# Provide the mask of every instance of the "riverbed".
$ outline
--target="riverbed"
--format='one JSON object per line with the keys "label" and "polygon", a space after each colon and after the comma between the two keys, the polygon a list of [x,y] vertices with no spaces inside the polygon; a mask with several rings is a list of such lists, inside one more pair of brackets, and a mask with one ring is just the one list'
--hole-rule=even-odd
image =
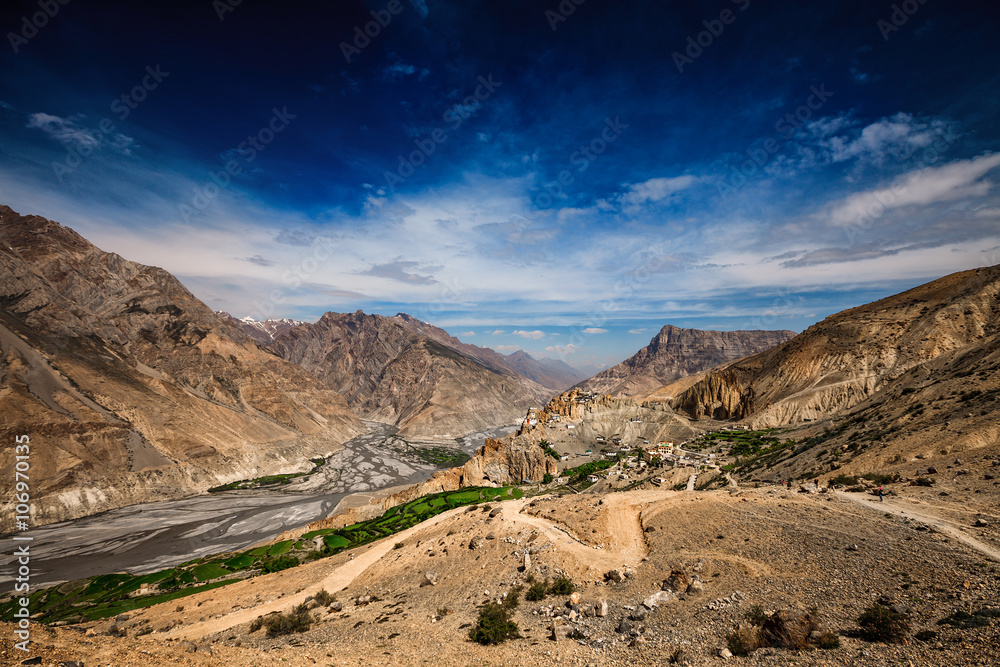
{"label": "riverbed", "polygon": [[[241,550],[270,539],[287,530],[327,517],[346,497],[424,481],[439,469],[420,458],[412,448],[425,446],[456,448],[470,455],[489,437],[498,437],[513,431],[515,427],[502,427],[443,442],[410,441],[398,436],[395,426],[366,421],[367,432],[347,442],[313,474],[276,488],[226,492],[126,507],[67,522],[35,528],[20,535],[33,537],[30,543],[32,588],[108,573],[123,572],[142,574],[164,569],[208,554]],[[9,553],[0,556],[0,585],[11,581],[13,559]]]}

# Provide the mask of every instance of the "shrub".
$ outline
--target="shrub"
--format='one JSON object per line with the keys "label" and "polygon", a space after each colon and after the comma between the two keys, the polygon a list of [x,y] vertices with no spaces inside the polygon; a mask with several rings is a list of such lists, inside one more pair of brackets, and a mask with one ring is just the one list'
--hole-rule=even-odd
{"label": "shrub", "polygon": [[858,619],[862,638],[868,641],[875,641],[887,643],[902,643],[910,629],[909,617],[905,614],[900,613],[882,604],[874,604],[866,609]]}
{"label": "shrub", "polygon": [[299,562],[295,556],[284,555],[277,558],[263,562],[261,569],[265,573],[271,573],[280,571],[298,566]]}
{"label": "shrub", "polygon": [[329,593],[324,589],[322,589],[314,595],[313,598],[319,605],[325,607],[332,603],[336,601],[335,595]]}
{"label": "shrub", "polygon": [[857,477],[844,474],[840,474],[830,479],[830,483],[840,486],[852,486],[858,484],[858,479]]}
{"label": "shrub", "polygon": [[744,616],[747,621],[756,626],[763,626],[767,618],[763,608],[761,605],[753,605],[745,614]]}
{"label": "shrub", "polygon": [[250,632],[255,632],[262,627],[266,629],[268,637],[272,637],[299,632],[306,632],[310,627],[313,621],[305,604],[300,604],[287,614],[275,613],[255,619],[250,626]]}
{"label": "shrub", "polygon": [[398,550],[404,548],[404,543],[400,542],[396,542],[398,543],[395,543],[393,548]]}
{"label": "shrub", "polygon": [[865,473],[863,478],[879,485],[885,485],[899,480],[899,476],[895,474]]}
{"label": "shrub", "polygon": [[509,619],[509,611],[502,605],[494,603],[488,603],[480,609],[477,623],[469,631],[470,639],[483,645],[499,644],[508,639],[519,637],[518,625]]}
{"label": "shrub", "polygon": [[550,473],[546,472],[543,476],[542,481],[544,484],[548,484],[552,482],[554,478],[553,477]]}
{"label": "shrub", "polygon": [[543,582],[536,581],[531,584],[525,596],[526,600],[534,602],[537,601],[541,601],[549,590],[548,579]]}
{"label": "shrub", "polygon": [[760,628],[754,625],[740,625],[738,628],[727,636],[727,644],[730,651],[735,656],[746,656],[763,646]]}
{"label": "shrub", "polygon": [[562,575],[552,583],[548,590],[549,594],[558,595],[570,595],[575,590],[575,586],[571,579]]}
{"label": "shrub", "polygon": [[512,610],[519,606],[520,596],[524,589],[522,585],[519,584],[512,587],[502,605],[509,610]]}
{"label": "shrub", "polygon": [[828,650],[840,648],[841,644],[840,637],[835,633],[831,631],[825,631],[820,634],[817,639],[817,646],[821,649]]}

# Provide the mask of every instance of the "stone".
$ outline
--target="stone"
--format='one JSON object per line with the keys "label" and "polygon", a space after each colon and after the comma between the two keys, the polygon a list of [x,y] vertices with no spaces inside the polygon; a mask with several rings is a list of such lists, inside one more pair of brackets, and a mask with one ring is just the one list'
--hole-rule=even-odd
{"label": "stone", "polygon": [[42,664],[42,658],[38,656],[28,658],[20,662],[21,665],[38,665]]}
{"label": "stone", "polygon": [[630,619],[636,621],[644,621],[648,614],[648,609],[644,606],[640,605],[630,614]]}
{"label": "stone", "polygon": [[612,583],[622,583],[627,579],[623,573],[620,569],[614,569],[607,572],[604,576],[605,581]]}
{"label": "stone", "polygon": [[936,468],[932,466],[933,467],[928,467],[927,472],[929,474],[935,474],[938,472]]}
{"label": "stone", "polygon": [[627,618],[623,617],[620,621],[617,628],[617,632],[621,634],[625,634],[631,631],[632,626]]}
{"label": "stone", "polygon": [[608,602],[605,600],[600,600],[595,607],[595,612],[598,617],[606,617],[608,613]]}
{"label": "stone", "polygon": [[81,661],[63,661],[58,664],[62,667],[84,667],[84,663]]}
{"label": "stone", "polygon": [[661,588],[665,591],[669,591],[680,592],[686,590],[691,581],[684,570],[679,568],[676,568],[671,571],[669,578],[664,581]]}
{"label": "stone", "polygon": [[704,585],[699,577],[695,576],[687,588],[685,592],[688,595],[697,595],[701,594],[704,590]]}
{"label": "stone", "polygon": [[186,640],[179,643],[179,648],[183,651],[189,653],[195,653],[198,647],[195,643],[187,640]]}
{"label": "stone", "polygon": [[719,657],[723,659],[729,659],[733,657],[732,652],[727,648],[722,648],[719,652]]}
{"label": "stone", "polygon": [[470,538],[469,545],[469,550],[476,550],[483,547],[485,543],[482,537],[476,537]]}
{"label": "stone", "polygon": [[574,592],[570,594],[569,601],[571,605],[577,605],[581,603],[582,598],[579,592]]}
{"label": "stone", "polygon": [[490,518],[494,518],[498,516],[503,512],[502,508],[498,507],[489,512],[489,516]]}
{"label": "stone", "polygon": [[848,552],[849,551],[858,552],[859,548],[857,544],[853,544],[847,547]]}
{"label": "stone", "polygon": [[309,610],[313,610],[319,607],[321,605],[314,599],[310,599],[306,604],[306,609]]}
{"label": "stone", "polygon": [[988,527],[990,524],[987,520],[982,518],[979,518],[975,521],[974,526],[977,527]]}
{"label": "stone", "polygon": [[656,531],[656,530],[655,526],[650,525],[645,528],[645,532],[648,533],[652,533]]}
{"label": "stone", "polygon": [[526,552],[524,555],[523,564],[524,571],[530,570],[532,563],[530,552]]}
{"label": "stone", "polygon": [[439,576],[436,572],[432,571],[428,571],[424,573],[420,586],[435,586],[438,582]]}
{"label": "stone", "polygon": [[783,609],[775,612],[768,617],[763,626],[764,635],[775,645],[794,648],[808,645],[810,635],[816,628],[816,622],[808,612],[790,609]]}
{"label": "stone", "polygon": [[202,654],[209,655],[207,656],[212,656],[213,653],[211,645],[207,644],[202,644],[197,647],[196,652]]}
{"label": "stone", "polygon": [[674,601],[676,598],[675,592],[662,590],[651,595],[644,600],[643,605],[650,609],[654,609],[659,606]]}
{"label": "stone", "polygon": [[330,604],[329,608],[331,612],[338,612],[342,611],[343,607],[343,603],[339,601],[335,601]]}

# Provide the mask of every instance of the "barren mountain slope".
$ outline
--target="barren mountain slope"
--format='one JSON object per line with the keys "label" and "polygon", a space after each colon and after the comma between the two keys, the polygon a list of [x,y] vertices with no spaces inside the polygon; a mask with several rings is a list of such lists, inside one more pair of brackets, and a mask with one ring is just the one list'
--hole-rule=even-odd
{"label": "barren mountain slope", "polygon": [[225,321],[237,327],[262,346],[267,346],[277,337],[289,330],[301,324],[303,322],[286,318],[264,320],[260,321],[247,318],[238,319],[226,312],[216,311],[217,315]]}
{"label": "barren mountain slope", "polygon": [[[15,435],[30,436],[33,523],[40,524],[81,516],[124,505],[189,495],[223,482],[301,467],[310,456],[326,454],[362,428],[341,397],[300,368],[260,349],[246,334],[223,322],[166,271],[132,262],[100,250],[68,228],[36,216],[23,217],[6,207],[0,208],[0,393],[4,413],[2,464],[13,469]],[[10,529],[13,512],[4,504],[0,530]]]}
{"label": "barren mountain slope", "polygon": [[519,421],[527,408],[544,402],[553,392],[516,374],[505,365],[502,356],[490,350],[462,344],[453,345],[442,331],[404,315],[388,318],[358,312],[351,314],[326,313],[317,323],[301,325],[279,337],[269,348],[288,360],[301,365],[344,396],[356,411],[367,418],[397,424],[406,435],[453,437],[477,430]]}
{"label": "barren mountain slope", "polygon": [[709,369],[723,363],[763,352],[792,338],[795,334],[789,331],[704,331],[665,325],[647,346],[628,359],[578,384],[578,388],[619,396],[633,396],[647,393],[686,376]]}
{"label": "barren mountain slope", "polygon": [[[674,398],[674,407],[692,417],[739,418],[758,426],[771,426],[821,418],[855,406],[912,369],[939,358],[957,360],[995,346],[1000,320],[1000,265],[953,274],[894,296],[831,316],[782,345],[708,374],[704,379]],[[954,373],[954,364],[949,363],[938,370],[946,375]]]}
{"label": "barren mountain slope", "polygon": [[518,350],[506,357],[507,364],[520,374],[546,387],[561,391],[569,388],[581,380],[581,374],[564,362],[546,358],[536,359],[522,350]]}

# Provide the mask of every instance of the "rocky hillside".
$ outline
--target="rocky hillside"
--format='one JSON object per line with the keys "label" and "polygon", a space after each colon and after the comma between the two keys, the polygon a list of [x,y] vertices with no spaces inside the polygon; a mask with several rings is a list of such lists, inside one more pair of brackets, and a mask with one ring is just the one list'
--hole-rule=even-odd
{"label": "rocky hillside", "polygon": [[916,386],[903,397],[900,379],[912,384],[942,384],[950,380],[987,379],[998,370],[996,355],[1000,325],[1000,265],[953,274],[886,299],[834,314],[782,345],[710,373],[674,399],[674,408],[695,418],[744,419],[753,426],[772,426],[822,419],[879,397],[880,392],[899,392],[904,403],[915,400]]}
{"label": "rocky hillside", "polygon": [[687,376],[707,370],[726,362],[757,354],[785,342],[795,335],[792,331],[707,331],[679,328],[666,324],[647,346],[628,359],[576,385],[582,389],[619,396],[633,396],[647,393]]}
{"label": "rocky hillside", "polygon": [[271,319],[261,321],[248,317],[238,319],[223,311],[216,311],[217,315],[225,321],[237,327],[260,344],[265,346],[270,344],[279,336],[304,322],[295,320],[287,318]]}
{"label": "rocky hillside", "polygon": [[[165,270],[138,264],[101,250],[70,229],[38,216],[21,216],[7,207],[0,207],[0,388],[4,417],[0,458],[5,469],[13,469],[15,436],[29,435],[33,520],[37,524],[77,517],[125,505],[193,494],[220,483],[264,474],[301,469],[309,457],[326,454],[363,428],[341,397],[300,368],[263,350],[241,330],[223,322]],[[4,504],[0,530],[8,529],[14,513]]]}
{"label": "rocky hillside", "polygon": [[277,338],[269,348],[284,358],[302,366],[342,395],[357,412],[365,418],[394,424],[400,427],[403,434],[427,437],[454,437],[478,430],[520,421],[527,408],[543,404],[554,392],[517,374],[506,365],[503,356],[489,349],[463,344],[441,330],[406,315],[387,318],[358,312],[350,314],[327,313],[315,324],[303,324]]}
{"label": "rocky hillside", "polygon": [[564,362],[547,358],[536,359],[521,349],[511,354],[506,356],[506,363],[519,374],[544,386],[561,391],[569,388],[584,379],[578,371]]}

